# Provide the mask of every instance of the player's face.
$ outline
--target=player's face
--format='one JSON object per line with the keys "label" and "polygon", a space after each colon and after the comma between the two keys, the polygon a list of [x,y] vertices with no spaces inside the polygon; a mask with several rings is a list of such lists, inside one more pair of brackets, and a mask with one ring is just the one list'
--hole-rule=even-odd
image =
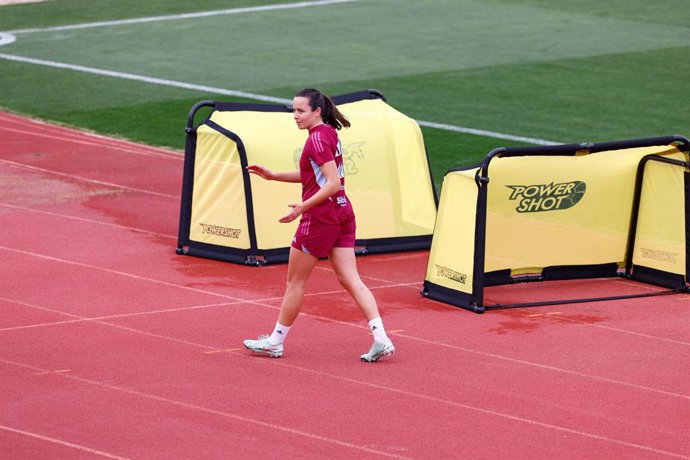
{"label": "player's face", "polygon": [[309,104],[308,98],[304,97],[295,97],[293,100],[293,115],[299,129],[310,129],[318,124],[322,122],[321,117],[321,108],[317,108],[316,110],[312,110]]}

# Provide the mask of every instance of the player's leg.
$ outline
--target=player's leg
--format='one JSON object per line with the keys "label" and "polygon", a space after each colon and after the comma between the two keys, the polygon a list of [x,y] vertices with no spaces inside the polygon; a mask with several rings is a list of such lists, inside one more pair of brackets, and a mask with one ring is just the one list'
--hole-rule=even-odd
{"label": "player's leg", "polygon": [[372,293],[362,281],[357,270],[355,253],[353,248],[341,247],[333,247],[329,254],[329,260],[334,270],[339,283],[343,286],[354,299],[367,321],[370,321],[380,316],[376,301]]}
{"label": "player's leg", "polygon": [[361,356],[362,361],[374,362],[384,356],[392,354],[395,350],[392,341],[387,337],[375,298],[369,289],[362,281],[357,269],[354,249],[350,247],[333,247],[328,255],[339,282],[354,299],[367,321],[374,338],[374,342],[369,351]]}
{"label": "player's leg", "polygon": [[283,343],[290,328],[299,314],[304,296],[305,285],[314,267],[318,261],[317,257],[291,247],[289,257],[286,288],[277,322],[273,332],[270,336],[262,336],[255,340],[244,340],[244,346],[253,352],[265,354],[274,357],[280,357],[283,353]]}
{"label": "player's leg", "polygon": [[318,257],[312,255],[291,247],[289,257],[287,281],[286,288],[280,310],[278,321],[281,324],[288,327],[292,326],[298,315],[303,301],[306,283],[314,267],[318,261]]}

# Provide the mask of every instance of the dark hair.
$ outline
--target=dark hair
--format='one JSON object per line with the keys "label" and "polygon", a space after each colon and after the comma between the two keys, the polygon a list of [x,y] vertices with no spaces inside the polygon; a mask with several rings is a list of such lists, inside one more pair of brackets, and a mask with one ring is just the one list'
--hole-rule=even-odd
{"label": "dark hair", "polygon": [[297,93],[294,97],[303,97],[308,99],[309,105],[313,111],[321,107],[321,117],[324,122],[339,130],[343,127],[349,128],[351,125],[349,121],[338,109],[330,98],[316,89],[312,88],[305,88]]}

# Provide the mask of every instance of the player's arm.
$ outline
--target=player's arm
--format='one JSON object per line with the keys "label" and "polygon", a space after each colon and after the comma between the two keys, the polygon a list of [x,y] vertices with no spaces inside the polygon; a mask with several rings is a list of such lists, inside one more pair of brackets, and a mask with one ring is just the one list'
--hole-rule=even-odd
{"label": "player's arm", "polygon": [[300,174],[298,170],[281,172],[274,172],[260,165],[254,165],[247,165],[247,170],[251,173],[255,174],[267,180],[271,180],[285,182],[290,182],[295,183],[300,182]]}
{"label": "player's arm", "polygon": [[319,168],[326,180],[325,184],[321,186],[320,190],[304,202],[296,204],[290,204],[291,212],[278,221],[285,223],[290,222],[298,217],[304,212],[329,198],[340,190],[341,183],[339,174],[334,160],[319,165]]}

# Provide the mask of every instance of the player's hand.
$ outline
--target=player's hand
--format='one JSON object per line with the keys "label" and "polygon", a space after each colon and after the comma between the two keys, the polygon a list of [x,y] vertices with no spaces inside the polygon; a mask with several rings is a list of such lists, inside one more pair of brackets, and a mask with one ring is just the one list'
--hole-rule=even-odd
{"label": "player's hand", "polygon": [[279,219],[279,222],[284,223],[291,222],[297,218],[302,214],[303,210],[302,202],[298,204],[291,204],[287,205],[291,208],[291,212]]}
{"label": "player's hand", "polygon": [[272,171],[260,165],[255,165],[253,164],[246,167],[249,173],[255,174],[267,180],[274,180],[275,175]]}

